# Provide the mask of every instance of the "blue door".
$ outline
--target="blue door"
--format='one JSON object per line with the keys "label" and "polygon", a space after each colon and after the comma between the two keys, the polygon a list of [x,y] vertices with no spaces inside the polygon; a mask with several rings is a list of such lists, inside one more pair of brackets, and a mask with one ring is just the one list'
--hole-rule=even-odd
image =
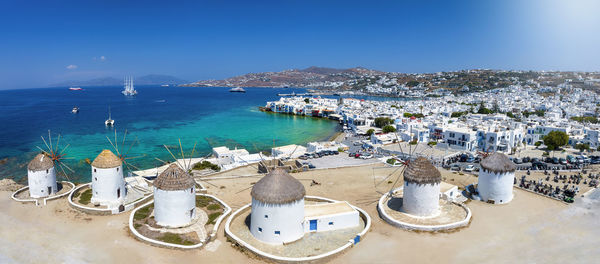
{"label": "blue door", "polygon": [[310,220],[310,231],[316,231],[317,229],[317,220]]}

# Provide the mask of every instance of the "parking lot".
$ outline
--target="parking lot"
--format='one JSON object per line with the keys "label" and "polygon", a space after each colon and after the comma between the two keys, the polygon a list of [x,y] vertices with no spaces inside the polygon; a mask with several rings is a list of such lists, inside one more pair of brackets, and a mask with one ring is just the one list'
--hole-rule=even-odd
{"label": "parking lot", "polygon": [[303,163],[308,163],[314,165],[315,169],[334,168],[349,166],[353,166],[369,164],[376,163],[380,161],[374,158],[368,159],[362,159],[358,158],[348,157],[348,153],[343,152],[337,155],[322,156],[324,157],[302,160],[300,161]]}

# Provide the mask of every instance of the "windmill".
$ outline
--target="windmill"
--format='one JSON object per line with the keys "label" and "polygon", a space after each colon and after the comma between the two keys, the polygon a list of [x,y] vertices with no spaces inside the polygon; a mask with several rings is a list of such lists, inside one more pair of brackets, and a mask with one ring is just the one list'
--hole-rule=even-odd
{"label": "windmill", "polygon": [[[163,144],[164,147],[174,160],[175,163],[187,173],[191,174],[193,168],[192,159],[195,152],[195,149],[197,145],[197,142],[195,142],[191,152],[188,156],[189,160],[187,159],[185,154],[183,150],[182,144],[180,139],[178,139],[179,145],[180,155],[181,153],[181,159],[178,159],[174,153],[169,149],[169,146]],[[202,181],[217,188],[220,187],[213,184],[206,181]],[[164,163],[168,163],[158,158],[154,158]]]}
{"label": "windmill", "polygon": [[41,152],[51,158],[52,161],[55,168],[61,168],[62,176],[68,181],[70,181],[67,171],[74,174],[74,170],[70,168],[66,163],[65,165],[65,160],[74,159],[70,157],[67,157],[66,150],[71,145],[69,144],[65,145],[61,150],[60,145],[60,141],[62,135],[58,134],[57,140],[54,145],[52,141],[51,131],[48,129],[48,142],[42,135],[41,138],[45,145],[45,149],[36,146]]}
{"label": "windmill", "polygon": [[[128,131],[126,129],[123,136],[121,142],[121,146],[119,146],[119,142],[116,129],[114,132],[114,141],[112,141],[107,135],[106,138],[111,145],[115,151],[117,156],[122,162],[130,173],[133,169],[137,170],[141,170],[139,168],[132,164],[130,160],[140,158],[145,156],[145,154],[138,156],[129,156],[130,152],[135,145],[139,143],[137,136],[131,143],[127,148],[126,140]],[[121,147],[126,147],[127,151],[123,152],[122,150],[118,149]]]}
{"label": "windmill", "polygon": [[[375,170],[380,169],[389,169],[390,166],[377,167],[373,167],[372,170],[373,182],[375,191],[381,195],[385,195],[392,196],[400,179],[403,175],[405,170],[409,165],[412,161],[421,156],[427,157],[425,151],[434,149],[432,146],[424,147],[420,149],[418,144],[413,147],[413,145],[409,143],[408,148],[408,153],[404,152],[404,150],[400,141],[398,137],[396,133],[396,139],[399,149],[402,154],[401,158],[395,162],[392,166],[397,167],[382,179],[378,183],[375,174]],[[382,183],[383,183],[389,180],[392,184],[389,188],[385,188],[386,192],[382,192],[380,187]],[[368,204],[378,201],[379,197],[374,200],[364,201]],[[431,153],[429,156],[431,159]]]}

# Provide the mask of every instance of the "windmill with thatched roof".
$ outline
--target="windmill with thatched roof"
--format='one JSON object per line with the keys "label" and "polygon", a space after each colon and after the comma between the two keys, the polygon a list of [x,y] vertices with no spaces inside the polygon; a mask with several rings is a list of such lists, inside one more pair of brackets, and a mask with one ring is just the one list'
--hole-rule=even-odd
{"label": "windmill with thatched roof", "polygon": [[173,162],[169,167],[160,174],[153,183],[154,187],[154,216],[157,223],[159,225],[171,228],[185,226],[191,223],[196,216],[196,209],[195,198],[196,194],[195,189],[196,183],[189,173]]}
{"label": "windmill with thatched roof", "polygon": [[404,178],[403,197],[402,207],[404,212],[417,216],[431,216],[439,212],[439,199],[440,193],[441,173],[433,165],[430,161],[423,157],[420,157],[409,163],[403,174]]}
{"label": "windmill with thatched roof", "polygon": [[[127,160],[138,157],[127,157],[128,154],[137,141],[137,139],[131,143],[126,153],[122,153],[119,149],[116,130],[115,133],[114,143],[110,138],[106,137],[108,141],[118,155],[115,155],[110,149],[104,149],[94,160],[91,164],[92,174],[92,181],[91,185],[92,191],[92,197],[91,201],[94,203],[107,204],[122,204],[127,194],[127,190],[123,174],[123,164],[127,168],[132,167],[137,168],[127,161]],[[125,131],[121,146],[125,145],[127,131]]]}
{"label": "windmill with thatched roof", "polygon": [[306,192],[304,186],[296,179],[280,168],[276,168],[258,181],[252,188],[251,193],[252,199],[250,232],[256,238],[261,241],[269,243],[285,243],[295,241],[303,237],[304,233],[303,220],[304,222],[304,197]]}
{"label": "windmill with thatched roof", "polygon": [[479,172],[477,190],[482,201],[498,204],[502,204],[510,202],[513,197],[513,192],[512,192],[515,176],[516,165],[504,154],[498,152],[494,152],[485,158],[480,162],[481,169]]}
{"label": "windmill with thatched roof", "polygon": [[68,159],[65,150],[69,147],[68,143],[64,148],[60,149],[60,134],[58,135],[58,139],[54,145],[52,139],[51,132],[48,130],[48,142],[43,136],[41,137],[47,149],[44,149],[37,147],[41,152],[32,159],[28,165],[28,181],[29,193],[32,198],[38,198],[47,197],[51,195],[56,194],[59,190],[57,182],[57,169],[61,170],[63,176],[69,181],[67,171],[74,172],[69,166],[64,163],[64,160]]}

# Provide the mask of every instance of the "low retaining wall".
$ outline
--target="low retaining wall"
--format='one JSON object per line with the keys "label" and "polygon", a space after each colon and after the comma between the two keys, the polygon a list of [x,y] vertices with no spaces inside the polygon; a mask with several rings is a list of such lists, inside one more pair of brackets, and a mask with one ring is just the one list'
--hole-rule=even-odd
{"label": "low retaining wall", "polygon": [[[453,202],[452,203],[461,207],[467,212],[467,216],[462,220],[457,222],[441,225],[419,225],[407,223],[399,221],[388,215],[385,211],[383,203],[387,197],[387,194],[384,194],[379,200],[377,208],[380,216],[383,220],[392,225],[401,228],[409,230],[423,231],[427,231],[431,232],[447,230],[467,226],[469,223],[472,216],[470,209],[463,204],[459,203]],[[393,190],[395,191],[399,189]]]}
{"label": "low retaining wall", "polygon": [[[233,219],[238,215],[251,209],[251,204],[247,204],[233,213],[228,219],[225,226],[225,235],[239,245],[247,249],[257,255],[280,263],[300,263],[320,261],[326,261],[334,257],[357,244],[358,244],[368,231],[371,225],[371,218],[365,211],[351,204],[351,206],[358,211],[360,216],[365,223],[365,228],[352,239],[342,246],[336,249],[326,253],[314,256],[297,258],[285,257],[273,255],[262,251],[256,248],[237,237],[229,228]],[[317,201],[336,202],[336,200],[315,196],[305,196],[305,200],[310,201]]]}
{"label": "low retaining wall", "polygon": [[216,197],[211,195],[205,194],[196,193],[196,196],[204,196],[209,197],[215,200],[222,205],[225,209],[223,213],[216,221],[211,232],[204,241],[194,245],[183,245],[168,243],[146,237],[141,234],[134,228],[133,223],[135,213],[140,209],[153,203],[154,199],[133,210],[130,215],[129,220],[129,228],[132,233],[136,239],[154,246],[167,248],[174,249],[185,249],[183,250],[197,249],[201,248],[209,242],[215,240],[218,230],[220,224],[223,220],[232,210],[228,205],[221,200]]}
{"label": "low retaining wall", "polygon": [[108,215],[119,214],[130,210],[134,208],[140,204],[152,199],[153,195],[149,195],[134,202],[124,205],[125,209],[123,211],[119,212],[118,208],[111,208],[113,209],[107,208],[108,209],[101,208],[97,208],[80,205],[74,202],[73,201],[73,195],[78,192],[83,188],[92,184],[88,183],[79,186],[73,190],[70,194],[68,198],[69,205],[74,208],[88,214],[97,215]]}
{"label": "low retaining wall", "polygon": [[[63,186],[63,188],[65,188],[65,184],[68,184],[72,187],[69,191],[59,195],[49,196],[43,199],[43,205],[47,205],[47,201],[58,199],[71,194],[75,189],[75,184],[72,183],[67,181],[60,181]],[[28,202],[32,202],[36,204],[37,207],[39,204],[38,199],[30,198],[32,199],[20,199],[16,197],[16,195],[26,190],[30,187],[26,186],[22,188],[21,188],[13,193],[11,197],[12,199],[16,201],[25,203]]]}

